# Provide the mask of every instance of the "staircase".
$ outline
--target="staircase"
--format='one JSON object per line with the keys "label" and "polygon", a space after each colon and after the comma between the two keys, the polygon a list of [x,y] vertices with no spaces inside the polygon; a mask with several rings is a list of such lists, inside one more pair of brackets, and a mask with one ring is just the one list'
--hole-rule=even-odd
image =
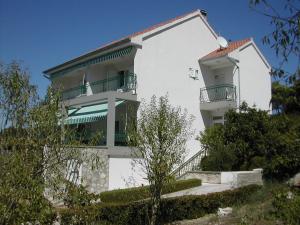
{"label": "staircase", "polygon": [[201,160],[205,155],[205,151],[203,150],[201,150],[198,152],[181,165],[178,168],[174,170],[172,174],[174,175],[177,180],[179,178],[187,172],[191,171],[200,170],[200,164]]}

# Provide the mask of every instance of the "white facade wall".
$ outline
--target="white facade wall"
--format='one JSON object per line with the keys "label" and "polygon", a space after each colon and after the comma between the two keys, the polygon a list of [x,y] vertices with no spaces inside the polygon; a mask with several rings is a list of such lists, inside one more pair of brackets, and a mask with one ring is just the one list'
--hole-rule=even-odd
{"label": "white facade wall", "polygon": [[243,49],[239,52],[240,80],[241,104],[244,100],[250,106],[256,105],[257,108],[264,110],[271,110],[270,104],[271,96],[271,79],[269,74],[270,70],[264,62],[259,54],[252,44],[247,47]]}
{"label": "white facade wall", "polygon": [[195,115],[195,120],[193,124],[193,129],[195,129],[195,134],[188,143],[189,157],[200,150],[200,143],[194,139],[198,135],[200,130],[204,130],[204,122],[200,112],[199,103],[199,99],[200,87],[205,87],[202,74],[199,74],[199,80],[193,80],[188,75],[188,69],[191,67],[201,72],[198,60],[204,55],[218,47],[216,39],[199,16],[198,16],[176,26],[157,34],[145,38],[142,42],[142,48],[137,51],[134,63],[134,71],[137,75],[137,79],[138,85],[137,89],[138,99],[140,100],[144,99],[148,102],[154,94],[158,97],[168,94],[170,102],[173,106],[179,106],[187,109],[189,114]]}

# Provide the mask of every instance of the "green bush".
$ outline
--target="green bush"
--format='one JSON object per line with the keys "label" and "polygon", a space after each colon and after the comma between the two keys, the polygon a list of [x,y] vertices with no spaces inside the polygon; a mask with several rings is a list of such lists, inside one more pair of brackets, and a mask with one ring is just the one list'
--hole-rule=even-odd
{"label": "green bush", "polygon": [[300,170],[300,115],[276,115],[270,116],[267,111],[258,110],[254,108],[249,107],[244,102],[240,108],[241,113],[234,110],[229,110],[225,115],[226,121],[223,126],[218,125],[211,127],[200,133],[199,139],[207,155],[201,161],[200,166],[202,170],[215,171],[228,171],[251,170],[255,168],[263,168],[265,178],[279,180],[287,179],[292,176]]}
{"label": "green bush", "polygon": [[68,182],[66,188],[66,194],[63,200],[64,200],[64,205],[68,206],[69,207],[74,207],[87,206],[92,204],[92,201],[97,201],[100,197],[101,196],[91,193],[89,193],[83,185],[81,185],[77,186],[70,182]]}
{"label": "green bush", "polygon": [[[140,187],[130,188],[125,189],[121,189],[103,192],[100,194],[100,198],[102,202],[111,203],[123,203],[135,201],[145,199],[150,197],[149,186],[144,186]],[[197,179],[187,179],[189,180],[184,180],[178,181],[171,183],[163,188],[163,194],[171,193],[174,192],[194,187],[202,185],[201,184],[201,180]]]}
{"label": "green bush", "polygon": [[[250,185],[233,190],[229,190],[217,193],[213,193],[205,195],[193,196],[187,196],[163,199],[161,204],[161,208],[158,219],[160,224],[167,223],[178,220],[197,218],[209,213],[215,213],[219,207],[225,207],[240,204],[246,202],[250,198],[251,194],[260,189],[260,186],[256,185]],[[138,201],[140,202],[135,202],[119,204],[110,204],[104,203],[77,209],[64,209],[60,211],[62,225],[67,224],[73,225],[90,224],[104,224],[123,225],[127,224],[142,225],[148,224],[148,217],[150,210],[150,201]]]}
{"label": "green bush", "polygon": [[275,217],[281,220],[286,224],[291,225],[296,225],[300,224],[300,195],[299,191],[294,191],[286,189],[284,190],[280,190],[274,193],[274,199],[272,203],[272,204],[274,208],[274,213]]}

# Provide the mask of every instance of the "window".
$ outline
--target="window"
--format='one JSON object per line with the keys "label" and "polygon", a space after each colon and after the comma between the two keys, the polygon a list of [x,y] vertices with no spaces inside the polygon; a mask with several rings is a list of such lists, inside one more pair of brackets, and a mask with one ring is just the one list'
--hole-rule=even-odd
{"label": "window", "polygon": [[213,116],[213,120],[222,120],[223,118],[223,116]]}
{"label": "window", "polygon": [[213,125],[218,124],[222,124],[223,126],[224,122],[224,117],[222,116],[214,116],[212,117]]}

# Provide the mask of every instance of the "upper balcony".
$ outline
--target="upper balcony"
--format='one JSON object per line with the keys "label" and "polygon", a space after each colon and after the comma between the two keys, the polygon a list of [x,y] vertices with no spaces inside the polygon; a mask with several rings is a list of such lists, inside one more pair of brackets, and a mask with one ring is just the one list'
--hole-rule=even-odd
{"label": "upper balcony", "polygon": [[134,91],[136,90],[136,75],[132,73],[127,73],[129,74],[110,76],[109,78],[96,81],[91,83],[87,83],[84,85],[80,85],[66,90],[62,92],[62,99],[65,100],[73,99],[74,98],[83,96],[96,94],[108,91],[119,91],[123,92]]}
{"label": "upper balcony", "polygon": [[200,89],[200,110],[213,110],[223,108],[234,108],[237,106],[236,95],[236,86],[232,84],[220,84],[222,85],[218,85],[206,87]]}

